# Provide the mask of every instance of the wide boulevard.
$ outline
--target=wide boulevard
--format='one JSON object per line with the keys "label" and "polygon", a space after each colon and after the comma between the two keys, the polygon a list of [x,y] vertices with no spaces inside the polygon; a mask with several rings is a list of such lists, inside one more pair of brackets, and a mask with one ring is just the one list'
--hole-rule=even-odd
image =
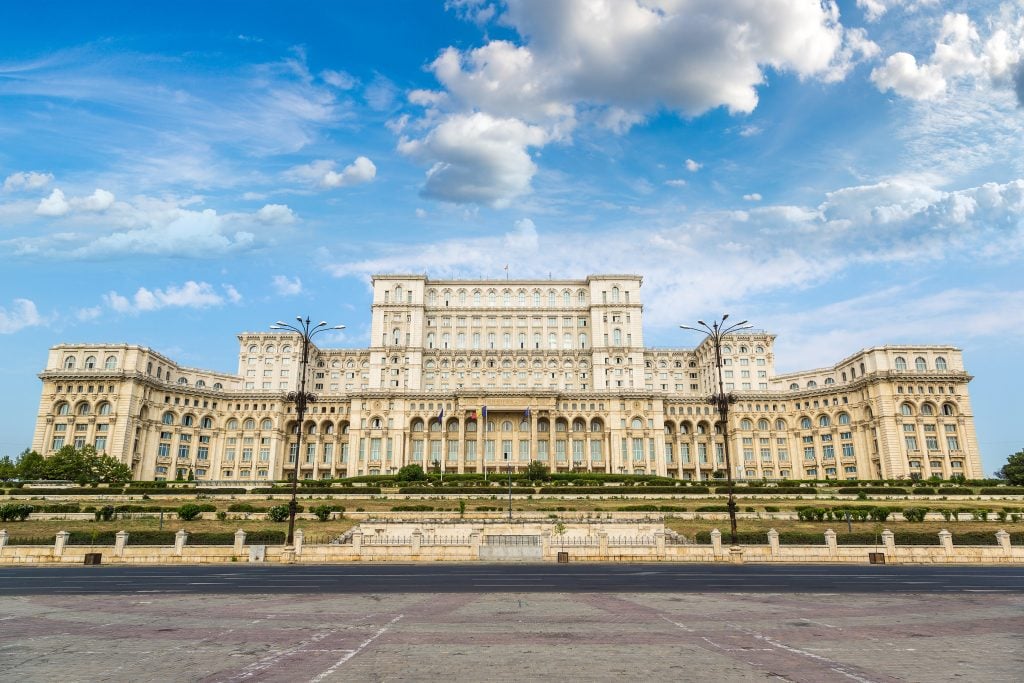
{"label": "wide boulevard", "polygon": [[0,568],[0,596],[52,594],[131,593],[249,594],[256,593],[415,593],[514,592],[622,592],[875,593],[942,592],[965,593],[1024,592],[1024,567],[1000,566],[697,565],[649,564],[356,564],[352,565],[204,565],[126,566],[45,566]]}

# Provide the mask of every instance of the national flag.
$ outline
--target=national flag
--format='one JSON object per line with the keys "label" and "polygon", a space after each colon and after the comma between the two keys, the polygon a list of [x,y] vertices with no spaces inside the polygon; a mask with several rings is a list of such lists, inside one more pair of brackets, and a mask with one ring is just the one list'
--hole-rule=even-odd
{"label": "national flag", "polygon": [[475,410],[470,410],[468,413],[468,419],[472,420],[476,420],[477,418],[477,411]]}
{"label": "national flag", "polygon": [[524,412],[524,417],[525,419],[529,419],[531,415],[531,411],[530,411],[529,407],[527,407]]}
{"label": "national flag", "polygon": [[487,408],[485,404],[483,407],[482,405],[482,416],[485,421],[487,418]]}
{"label": "national flag", "polygon": [[444,415],[444,409],[442,405],[438,417],[438,422],[442,422]]}

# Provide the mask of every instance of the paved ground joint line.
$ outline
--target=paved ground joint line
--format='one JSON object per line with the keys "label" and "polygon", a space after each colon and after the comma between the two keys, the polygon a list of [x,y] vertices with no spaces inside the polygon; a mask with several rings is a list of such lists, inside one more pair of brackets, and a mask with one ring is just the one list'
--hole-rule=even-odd
{"label": "paved ground joint line", "polygon": [[875,683],[872,679],[866,678],[845,668],[839,663],[827,657],[779,642],[766,635],[736,625],[728,624],[732,628],[785,651],[817,661],[829,667],[833,671],[859,683]]}
{"label": "paved ground joint line", "polygon": [[404,617],[404,614],[400,614],[383,626],[371,636],[365,640],[355,649],[350,651],[326,670],[310,680],[310,683],[318,683],[333,673],[351,659],[362,651],[374,641],[386,632],[397,622]]}

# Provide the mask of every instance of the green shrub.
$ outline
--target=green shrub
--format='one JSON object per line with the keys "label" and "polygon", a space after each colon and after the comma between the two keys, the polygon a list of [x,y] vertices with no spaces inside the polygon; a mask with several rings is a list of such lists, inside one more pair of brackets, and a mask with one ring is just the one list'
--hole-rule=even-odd
{"label": "green shrub", "polygon": [[[743,486],[737,486],[733,489],[737,495],[750,494],[767,494],[790,495],[809,495],[817,493],[817,489],[812,487],[787,486],[769,487]],[[730,492],[728,486],[720,486],[715,489],[716,493],[722,494]]]}
{"label": "green shrub", "polygon": [[233,503],[228,506],[227,511],[232,512],[255,512],[256,508],[252,504],[248,503]]}
{"label": "green shrub", "polygon": [[246,539],[246,543],[250,545],[279,545],[285,543],[286,535],[284,531],[274,530],[255,530],[257,531],[247,532]]}
{"label": "green shrub", "polygon": [[869,515],[872,521],[881,522],[885,522],[891,513],[889,508],[880,506],[871,508],[869,512]]}
{"label": "green shrub", "polygon": [[331,506],[325,505],[319,505],[311,508],[311,511],[319,521],[324,522],[329,519],[333,510]]}
{"label": "green shrub", "polygon": [[642,504],[638,505],[633,505],[621,506],[616,509],[620,511],[637,512],[654,512],[658,511],[658,506],[651,504]]}
{"label": "green shrub", "polygon": [[41,506],[40,511],[48,513],[76,513],[80,511],[81,507],[79,503],[55,503],[57,504],[52,504]]}
{"label": "green shrub", "polygon": [[186,521],[190,521],[198,518],[203,510],[200,505],[193,503],[184,503],[177,510],[177,515],[179,519]]}
{"label": "green shrub", "polygon": [[943,509],[940,511],[945,521],[950,521],[954,512],[948,509],[947,509]]}
{"label": "green shrub", "polygon": [[849,495],[868,494],[893,495],[906,494],[906,488],[891,487],[871,486],[869,487],[846,487],[838,489],[837,493]]}
{"label": "green shrub", "polygon": [[766,505],[764,508],[765,512],[779,512],[780,508],[777,506]]}
{"label": "green shrub", "polygon": [[928,508],[904,508],[902,513],[906,521],[918,523],[923,522],[928,511]]}
{"label": "green shrub", "polygon": [[189,545],[233,545],[234,541],[234,532],[197,532],[195,533],[190,533],[186,542]]}
{"label": "green shrub", "polygon": [[705,506],[701,506],[696,508],[696,512],[728,512],[728,505],[707,505]]}
{"label": "green shrub", "polygon": [[15,521],[25,521],[34,510],[33,506],[28,504],[12,502],[8,503],[0,504],[0,521],[6,522]]}
{"label": "green shrub", "polygon": [[935,489],[928,487],[916,487],[912,489],[911,493],[915,495],[935,495]]}
{"label": "green shrub", "polygon": [[1024,495],[1024,487],[1002,486],[998,487],[981,488],[980,493],[982,495]]}
{"label": "green shrub", "polygon": [[391,507],[391,511],[398,512],[425,512],[435,510],[434,506],[423,504],[411,504],[409,505],[396,505]]}
{"label": "green shrub", "polygon": [[98,531],[94,532],[84,531],[78,531],[70,532],[67,542],[68,545],[114,545],[116,531]]}
{"label": "green shrub", "polygon": [[227,519],[227,514],[229,514],[225,511],[217,511],[216,516],[219,521],[223,521]]}
{"label": "green shrub", "polygon": [[289,519],[289,507],[286,505],[276,505],[267,509],[267,515],[269,520],[275,522],[282,522]]}
{"label": "green shrub", "polygon": [[111,521],[114,517],[116,513],[114,506],[110,505],[105,505],[94,511],[94,517],[95,521]]}
{"label": "green shrub", "polygon": [[173,545],[175,541],[175,532],[171,531],[143,530],[135,531],[129,530],[127,545]]}

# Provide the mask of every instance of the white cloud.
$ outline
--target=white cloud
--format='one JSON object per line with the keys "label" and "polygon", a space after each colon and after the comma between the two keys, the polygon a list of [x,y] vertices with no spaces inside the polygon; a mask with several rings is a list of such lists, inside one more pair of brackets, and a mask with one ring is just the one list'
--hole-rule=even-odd
{"label": "white cloud", "polygon": [[43,323],[43,319],[39,314],[35,303],[28,299],[16,298],[9,309],[0,305],[0,334],[11,334],[27,327],[37,326]]}
{"label": "white cloud", "polygon": [[98,319],[102,313],[102,306],[94,306],[78,309],[76,312],[76,317],[79,321],[86,322]]}
{"label": "white cloud", "polygon": [[[205,308],[223,305],[225,301],[225,296],[217,293],[209,283],[190,280],[179,286],[172,285],[164,289],[150,290],[141,286],[130,299],[113,291],[104,295],[104,301],[112,309],[118,312],[134,314],[168,308]],[[236,302],[242,298],[235,288],[229,285],[224,285],[225,293],[230,301]]]}
{"label": "white cloud", "polygon": [[115,200],[115,195],[109,191],[97,188],[91,196],[74,201],[75,207],[87,211],[101,212],[110,208],[113,204]]}
{"label": "white cloud", "polygon": [[664,184],[673,187],[683,187],[687,185],[687,181],[684,179],[670,179],[666,180]]}
{"label": "white cloud", "polygon": [[308,164],[293,167],[284,172],[284,177],[289,180],[299,182],[311,183],[323,188],[332,188],[347,187],[365,183],[372,181],[376,175],[376,166],[370,159],[364,156],[359,156],[354,161],[339,172],[335,171],[336,162],[329,160],[316,160]]}
{"label": "white cloud", "polygon": [[398,148],[400,152],[430,166],[422,192],[423,196],[448,202],[485,204],[498,207],[508,206],[512,199],[528,192],[536,167],[527,148],[541,146],[549,139],[540,127],[530,126],[516,119],[500,119],[480,112],[469,115],[451,115],[420,140],[401,139]]}
{"label": "white cloud", "polygon": [[230,284],[223,284],[222,286],[224,290],[229,302],[234,303],[238,303],[242,300],[242,296],[234,286]]}
{"label": "white cloud", "polygon": [[751,193],[743,195],[743,199],[746,201],[756,202],[762,200],[762,195],[759,193]]}
{"label": "white cloud", "polygon": [[358,82],[356,78],[344,71],[340,70],[325,70],[320,73],[321,79],[327,83],[341,90],[349,90],[356,86]]}
{"label": "white cloud", "polygon": [[702,168],[702,164],[692,159],[687,158],[685,162],[685,166],[687,170],[691,172],[695,172]]}
{"label": "white cloud", "polygon": [[292,296],[300,294],[303,290],[302,283],[298,276],[291,279],[283,275],[277,275],[273,277],[272,284],[277,294],[284,296]]}
{"label": "white cloud", "polygon": [[937,97],[945,93],[946,83],[940,69],[931,65],[918,65],[914,56],[904,52],[898,52],[888,57],[883,66],[872,69],[871,78],[880,91],[891,90],[900,95],[914,99],[925,100]]}
{"label": "white cloud", "polygon": [[387,78],[378,74],[370,84],[365,89],[363,93],[367,103],[371,109],[378,111],[385,111],[391,109],[394,105],[398,97],[399,91],[397,87]]}
{"label": "white cloud", "polygon": [[296,222],[296,217],[294,213],[287,205],[277,204],[267,204],[259,209],[254,216],[261,222],[269,224],[289,224]]}
{"label": "white cloud", "polygon": [[54,177],[52,174],[32,171],[14,173],[7,176],[2,187],[5,191],[34,190],[41,189],[53,181]]}
{"label": "white cloud", "polygon": [[415,208],[415,214],[416,218],[422,219],[426,217],[428,215],[426,210],[425,210],[421,208],[417,208],[416,210]]}
{"label": "white cloud", "polygon": [[864,11],[866,19],[870,22],[874,22],[878,20],[886,13],[892,9],[900,6],[909,12],[915,11],[924,6],[932,6],[937,4],[938,0],[856,0],[856,5]]}
{"label": "white cloud", "polygon": [[58,217],[67,214],[70,209],[70,205],[67,201],[63,192],[59,189],[55,188],[47,198],[41,199],[35,211],[37,215],[52,217]]}

